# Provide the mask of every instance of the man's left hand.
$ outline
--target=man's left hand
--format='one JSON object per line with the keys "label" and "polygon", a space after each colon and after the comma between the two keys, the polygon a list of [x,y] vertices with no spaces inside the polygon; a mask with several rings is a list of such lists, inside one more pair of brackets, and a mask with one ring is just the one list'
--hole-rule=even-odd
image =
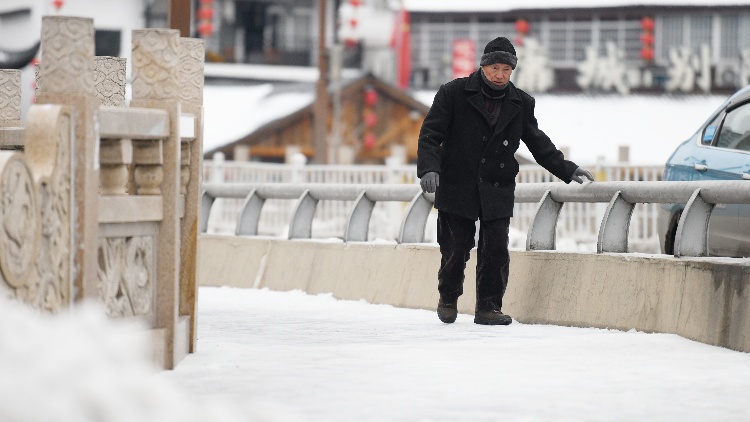
{"label": "man's left hand", "polygon": [[594,181],[594,178],[592,174],[588,171],[580,167],[578,167],[574,172],[572,176],[571,177],[572,180],[580,184],[584,183],[584,177],[588,179],[592,182]]}

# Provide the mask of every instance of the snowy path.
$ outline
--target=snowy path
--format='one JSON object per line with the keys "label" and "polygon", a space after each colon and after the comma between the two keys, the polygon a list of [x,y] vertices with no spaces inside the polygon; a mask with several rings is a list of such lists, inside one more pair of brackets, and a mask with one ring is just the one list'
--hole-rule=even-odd
{"label": "snowy path", "polygon": [[455,325],[442,325],[432,311],[400,309],[387,306],[336,300],[329,296],[310,296],[302,293],[222,288],[200,288],[198,353],[189,356],[174,370],[157,375],[176,382],[197,400],[226,400],[251,420],[370,421],[529,421],[642,420],[717,421],[750,420],[750,407],[745,397],[750,388],[750,355],[697,343],[672,335],[517,324],[506,327],[475,326],[470,315],[460,315]]}

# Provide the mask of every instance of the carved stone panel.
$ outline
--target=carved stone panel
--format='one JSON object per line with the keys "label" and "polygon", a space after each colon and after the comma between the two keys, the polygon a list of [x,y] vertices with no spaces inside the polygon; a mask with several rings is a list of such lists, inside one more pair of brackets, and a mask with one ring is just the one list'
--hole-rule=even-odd
{"label": "carved stone panel", "polygon": [[21,70],[12,70],[0,69],[0,127],[21,126]]}
{"label": "carved stone panel", "polygon": [[72,214],[73,205],[72,182],[73,165],[72,156],[73,141],[71,109],[59,106],[32,106],[28,112],[27,144],[25,154],[32,168],[39,189],[40,207],[42,225],[39,249],[35,262],[35,269],[23,291],[19,291],[19,296],[36,308],[55,311],[68,305],[71,299],[72,271],[72,233],[73,229]]}
{"label": "carved stone panel", "polygon": [[53,93],[76,92],[80,93],[93,94],[94,88],[94,31],[93,20],[89,18],[58,16],[44,16],[42,30],[42,59],[40,67],[40,92]]}
{"label": "carved stone panel", "polygon": [[167,100],[180,98],[180,78],[179,74],[180,52],[179,31],[166,29],[148,29],[144,30],[134,30],[132,37],[133,48],[132,53],[132,79],[133,99]]}
{"label": "carved stone panel", "polygon": [[142,316],[152,320],[154,313],[155,271],[154,260],[154,236],[131,236],[129,237],[102,237],[99,241],[99,266],[98,275],[100,296],[104,303],[109,317]]}
{"label": "carved stone panel", "polygon": [[125,106],[126,68],[126,58],[103,56],[97,56],[95,59],[95,93],[99,99],[102,106],[108,106],[121,107]]}
{"label": "carved stone panel", "polygon": [[180,38],[181,47],[180,64],[180,84],[181,86],[180,99],[185,102],[192,102],[202,105],[203,101],[204,75],[204,59],[205,55],[204,42],[202,39],[190,38]]}
{"label": "carved stone panel", "polygon": [[32,176],[28,166],[21,154],[10,152],[0,152],[0,268],[4,280],[13,288],[18,288],[26,285],[34,263],[39,242],[40,222],[37,194]]}

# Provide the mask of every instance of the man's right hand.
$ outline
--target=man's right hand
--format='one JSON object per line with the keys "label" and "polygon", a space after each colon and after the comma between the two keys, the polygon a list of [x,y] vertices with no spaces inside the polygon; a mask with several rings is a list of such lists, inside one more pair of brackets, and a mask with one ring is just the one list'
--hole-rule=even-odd
{"label": "man's right hand", "polygon": [[428,172],[421,177],[420,183],[423,191],[427,193],[434,193],[439,185],[439,173],[435,172]]}

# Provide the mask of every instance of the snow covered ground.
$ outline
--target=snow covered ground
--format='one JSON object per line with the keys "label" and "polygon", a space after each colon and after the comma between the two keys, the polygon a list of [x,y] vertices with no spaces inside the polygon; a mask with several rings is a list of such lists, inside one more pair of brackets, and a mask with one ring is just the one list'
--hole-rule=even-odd
{"label": "snow covered ground", "polygon": [[199,293],[198,351],[182,361],[174,371],[156,372],[144,356],[138,325],[107,321],[97,309],[80,308],[68,316],[50,317],[34,313],[0,298],[0,420],[13,422],[46,421],[102,422],[137,421],[388,421],[636,421],[750,421],[750,409],[743,395],[750,387],[750,355],[686,340],[674,335],[519,324],[502,327],[476,326],[469,315],[460,315],[455,325],[440,324],[433,311],[403,309],[291,292],[202,287]]}

